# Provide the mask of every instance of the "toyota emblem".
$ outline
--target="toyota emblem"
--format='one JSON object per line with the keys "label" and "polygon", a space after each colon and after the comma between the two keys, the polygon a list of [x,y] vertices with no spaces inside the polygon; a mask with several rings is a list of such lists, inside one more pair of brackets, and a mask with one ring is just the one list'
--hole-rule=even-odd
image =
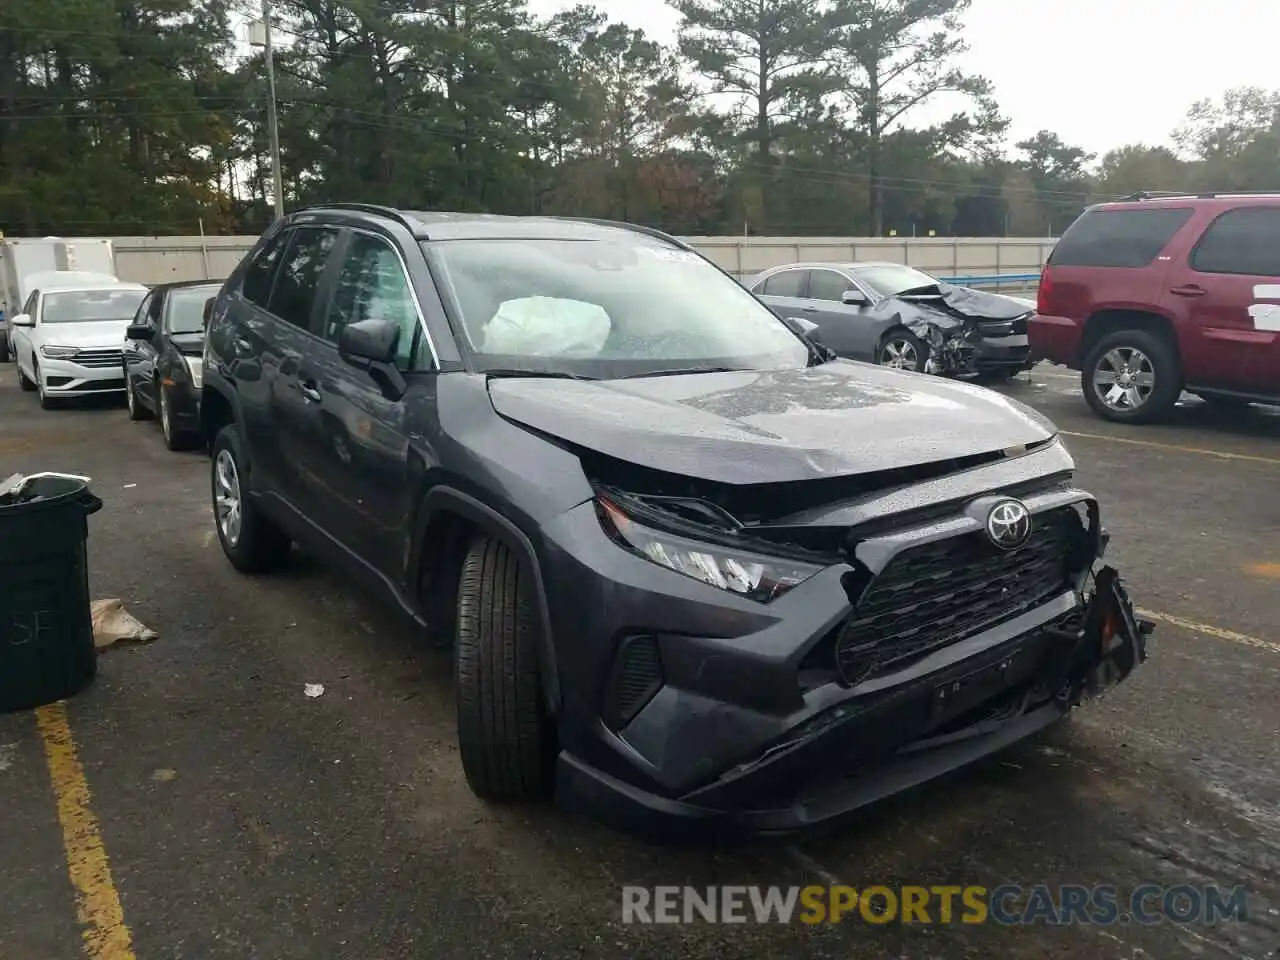
{"label": "toyota emblem", "polygon": [[1000,550],[1012,550],[1022,546],[1029,539],[1032,529],[1032,520],[1030,510],[1019,500],[1008,499],[997,503],[989,512],[986,523],[986,531],[991,542]]}

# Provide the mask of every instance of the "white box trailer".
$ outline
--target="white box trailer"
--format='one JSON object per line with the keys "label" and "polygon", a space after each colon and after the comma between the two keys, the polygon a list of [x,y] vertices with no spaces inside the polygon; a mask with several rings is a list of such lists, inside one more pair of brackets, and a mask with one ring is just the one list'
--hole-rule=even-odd
{"label": "white box trailer", "polygon": [[32,289],[31,280],[38,276],[46,278],[56,274],[61,281],[71,283],[79,279],[94,282],[117,277],[114,250],[110,239],[19,238],[7,239],[0,233],[0,363],[9,360],[13,354],[9,319],[20,312]]}
{"label": "white box trailer", "polygon": [[69,239],[50,237],[46,238],[28,238],[0,239],[0,310],[8,317],[18,313],[31,291],[26,280],[33,275],[58,271],[117,276],[114,251],[111,239]]}

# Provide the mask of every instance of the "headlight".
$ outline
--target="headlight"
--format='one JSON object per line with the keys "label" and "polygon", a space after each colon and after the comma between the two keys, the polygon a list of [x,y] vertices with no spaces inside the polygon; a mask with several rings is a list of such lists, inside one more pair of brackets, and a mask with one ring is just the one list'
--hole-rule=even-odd
{"label": "headlight", "polygon": [[623,512],[617,505],[603,498],[596,499],[597,514],[605,531],[624,547],[655,563],[692,578],[762,603],[768,603],[821,571],[821,565],[767,556],[749,551],[700,542],[642,525]]}
{"label": "headlight", "polygon": [[52,359],[69,359],[75,357],[80,352],[78,348],[69,346],[47,345],[43,345],[38,349],[42,356]]}
{"label": "headlight", "polygon": [[197,390],[202,388],[202,379],[203,363],[201,358],[191,357],[183,357],[193,385]]}

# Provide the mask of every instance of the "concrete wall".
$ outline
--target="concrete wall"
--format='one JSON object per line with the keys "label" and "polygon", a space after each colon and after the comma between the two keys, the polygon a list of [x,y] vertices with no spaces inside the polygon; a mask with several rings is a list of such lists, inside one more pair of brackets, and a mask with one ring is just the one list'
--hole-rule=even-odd
{"label": "concrete wall", "polygon": [[[694,237],[686,239],[726,271],[742,279],[783,262],[877,260],[907,263],[940,276],[976,276],[1038,273],[1054,244],[1052,239],[1018,238],[914,238]],[[117,269],[123,279],[151,283],[175,280],[222,278],[230,272],[257,239],[249,236],[199,238],[201,237],[113,237]]]}

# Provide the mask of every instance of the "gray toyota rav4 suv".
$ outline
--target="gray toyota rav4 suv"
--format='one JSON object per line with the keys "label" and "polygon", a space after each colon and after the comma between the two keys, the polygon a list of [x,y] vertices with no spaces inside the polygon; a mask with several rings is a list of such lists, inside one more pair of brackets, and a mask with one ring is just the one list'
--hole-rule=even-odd
{"label": "gray toyota rav4 suv", "polygon": [[610,222],[399,211],[349,203],[293,212],[270,229],[218,293],[206,340],[201,422],[209,446],[216,535],[233,566],[257,574],[285,562],[292,542],[328,559],[455,645],[459,749],[469,785],[484,799],[545,797],[649,836],[779,833],[834,818],[1032,735],[1144,661],[1150,624],[1138,620],[1116,572],[1100,562],[1107,543],[1096,500],[1073,482],[1073,461],[1050,421],[985,388],[833,358],[691,248],[659,232]]}

